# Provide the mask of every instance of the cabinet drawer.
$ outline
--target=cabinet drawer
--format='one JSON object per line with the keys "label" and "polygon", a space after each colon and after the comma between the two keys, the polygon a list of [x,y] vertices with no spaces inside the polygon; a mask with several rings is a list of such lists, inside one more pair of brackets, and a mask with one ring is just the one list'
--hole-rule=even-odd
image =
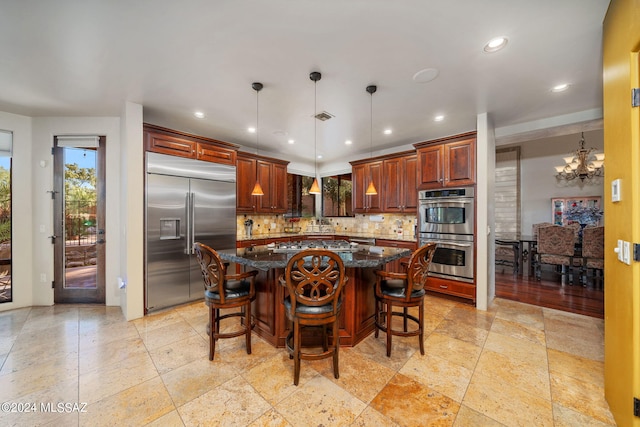
{"label": "cabinet drawer", "polygon": [[476,289],[475,285],[467,283],[433,277],[429,277],[427,281],[426,288],[428,290],[447,294],[469,299],[476,300]]}
{"label": "cabinet drawer", "polygon": [[195,158],[196,148],[196,143],[192,141],[173,137],[161,134],[149,133],[147,144],[147,150],[159,153],[183,157]]}
{"label": "cabinet drawer", "polygon": [[197,159],[217,163],[231,165],[236,165],[236,151],[219,147],[207,144],[199,143],[197,145]]}

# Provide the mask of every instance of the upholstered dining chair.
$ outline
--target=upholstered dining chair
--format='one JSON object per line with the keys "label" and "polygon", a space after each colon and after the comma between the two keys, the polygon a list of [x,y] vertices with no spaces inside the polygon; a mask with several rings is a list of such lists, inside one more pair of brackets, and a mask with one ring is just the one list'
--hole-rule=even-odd
{"label": "upholstered dining chair", "polygon": [[[294,254],[288,261],[284,272],[280,279],[281,284],[285,285],[288,293],[284,300],[285,311],[288,319],[292,322],[293,328],[286,338],[286,346],[290,356],[294,361],[294,384],[299,385],[301,359],[308,360],[315,360],[332,357],[334,377],[339,379],[339,319],[342,306],[342,296],[343,288],[347,280],[344,264],[338,253],[322,249],[307,249]],[[309,327],[320,327],[322,331],[322,350],[318,351],[308,348],[302,349],[302,331]],[[330,327],[332,334],[330,341],[327,333]]]}
{"label": "upholstered dining chair", "polygon": [[571,228],[574,232],[574,244],[578,244],[581,243],[580,240],[580,235],[582,228],[581,224],[577,222],[573,222],[565,226]]}
{"label": "upholstered dining chair", "polygon": [[575,234],[574,229],[570,227],[553,225],[540,228],[538,232],[538,238],[536,268],[536,278],[541,281],[541,269],[542,265],[553,265],[557,267],[561,267],[560,274],[564,277],[565,275],[570,276],[574,275]]}
{"label": "upholstered dining chair", "polygon": [[542,222],[540,223],[536,223],[532,224],[532,235],[536,242],[530,246],[531,255],[529,259],[531,260],[532,264],[533,271],[536,271],[537,267],[537,254],[538,250],[537,249],[538,245],[539,229],[545,227],[555,225],[550,222]]}
{"label": "upholstered dining chair", "polygon": [[[437,244],[432,242],[426,244],[415,251],[411,256],[405,273],[394,273],[376,269],[375,297],[376,301],[375,314],[375,337],[378,337],[380,329],[386,333],[386,355],[390,358],[392,345],[392,336],[419,336],[420,353],[424,356],[424,305],[425,287],[428,276],[429,267],[436,249]],[[402,318],[402,329],[393,329],[393,316]],[[408,312],[409,307],[416,307],[418,311],[418,318]],[[408,321],[412,321],[415,326],[413,330],[408,330]],[[394,311],[394,307],[402,308],[402,311]]]}
{"label": "upholstered dining chair", "polygon": [[[583,231],[582,250],[583,264],[583,268],[585,272],[585,278],[587,281],[591,277],[594,281],[603,282],[604,259],[604,226],[587,226]],[[588,273],[590,272],[594,273],[591,275]]]}
{"label": "upholstered dining chair", "polygon": [[[245,335],[246,339],[246,348],[247,354],[251,354],[251,332],[255,324],[251,312],[251,302],[255,300],[255,277],[259,273],[255,270],[237,274],[227,274],[226,267],[215,250],[204,244],[197,242],[194,247],[203,275],[205,304],[209,307],[209,322],[207,326],[207,330],[209,337],[209,361],[214,359],[216,341],[221,338],[230,338]],[[222,320],[240,316],[241,321],[240,327],[230,332],[222,332],[220,327]],[[220,309],[238,309],[221,315]]]}

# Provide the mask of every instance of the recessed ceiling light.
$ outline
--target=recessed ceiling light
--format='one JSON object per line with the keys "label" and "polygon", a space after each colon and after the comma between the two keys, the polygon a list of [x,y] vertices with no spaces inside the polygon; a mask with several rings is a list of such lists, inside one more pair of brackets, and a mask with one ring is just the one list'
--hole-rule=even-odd
{"label": "recessed ceiling light", "polygon": [[498,51],[502,49],[507,45],[508,39],[505,37],[496,37],[489,41],[484,47],[484,51],[488,53],[492,53]]}
{"label": "recessed ceiling light", "polygon": [[294,144],[295,140],[291,139],[289,139],[288,142],[290,144]]}
{"label": "recessed ceiling light", "polygon": [[392,130],[390,129],[386,129],[382,132],[386,135],[388,135],[392,134]]}
{"label": "recessed ceiling light", "polygon": [[414,74],[413,77],[414,82],[419,83],[425,83],[429,82],[433,80],[437,77],[439,73],[437,69],[433,68],[427,68],[419,71]]}
{"label": "recessed ceiling light", "polygon": [[250,133],[254,133],[256,132],[256,128],[252,127],[250,127],[246,130]]}
{"label": "recessed ceiling light", "polygon": [[201,119],[205,117],[205,114],[204,113],[200,111],[196,111],[195,113],[194,111],[194,116],[197,118]]}
{"label": "recessed ceiling light", "polygon": [[560,84],[555,86],[550,90],[553,92],[561,92],[567,90],[569,87],[569,85],[565,83],[566,84]]}
{"label": "recessed ceiling light", "polygon": [[346,140],[345,143],[347,145],[351,145],[352,143],[352,141],[350,140]]}
{"label": "recessed ceiling light", "polygon": [[434,117],[434,121],[439,122],[444,120],[444,115],[438,115]]}
{"label": "recessed ceiling light", "polygon": [[317,157],[318,159],[322,159],[323,156],[322,155],[318,155]]}

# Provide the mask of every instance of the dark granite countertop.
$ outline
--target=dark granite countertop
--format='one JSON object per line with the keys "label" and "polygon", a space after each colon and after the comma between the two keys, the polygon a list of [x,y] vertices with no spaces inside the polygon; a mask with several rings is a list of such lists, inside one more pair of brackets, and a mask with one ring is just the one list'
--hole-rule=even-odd
{"label": "dark granite countertop", "polygon": [[[250,248],[240,248],[235,251],[231,250],[223,250],[219,251],[220,258],[226,261],[252,267],[264,271],[274,268],[285,268],[288,260],[292,254],[290,253],[278,253],[274,252],[274,248],[270,248],[265,245],[261,245]],[[398,248],[384,247],[381,254],[369,252],[369,246],[363,245],[356,251],[342,252],[338,252],[344,263],[345,267],[368,268],[378,267],[395,260],[412,255],[412,251],[408,249]]]}
{"label": "dark granite countertop", "polygon": [[305,236],[320,236],[324,235],[331,236],[346,236],[350,238],[357,238],[395,240],[412,242],[416,242],[417,240],[413,234],[408,233],[399,238],[397,234],[373,233],[343,232],[336,231],[334,232],[326,233],[314,232],[284,233],[273,232],[267,235],[253,235],[249,237],[244,236],[236,240],[240,241],[265,240],[287,237],[304,239]]}

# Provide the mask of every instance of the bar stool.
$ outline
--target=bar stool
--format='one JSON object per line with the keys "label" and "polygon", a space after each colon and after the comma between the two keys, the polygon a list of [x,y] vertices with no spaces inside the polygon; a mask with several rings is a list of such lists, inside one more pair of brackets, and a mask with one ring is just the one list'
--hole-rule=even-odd
{"label": "bar stool", "polygon": [[[287,317],[293,324],[293,329],[286,338],[286,347],[294,363],[294,384],[298,386],[300,373],[300,359],[315,360],[332,357],[333,363],[334,377],[339,379],[339,318],[342,305],[342,290],[347,280],[343,261],[337,253],[322,249],[307,249],[295,254],[289,259],[284,273],[280,278],[280,283],[286,286],[288,293],[284,300],[284,304]],[[322,330],[322,352],[301,351],[302,329],[319,326]],[[328,328],[332,328],[332,338],[329,342]]]}
{"label": "bar stool", "polygon": [[[428,277],[428,269],[438,244],[431,242],[417,249],[411,256],[406,273],[394,273],[381,270],[376,270],[375,296],[376,300],[375,317],[375,337],[377,338],[380,330],[386,332],[386,352],[388,358],[391,354],[392,336],[419,336],[420,353],[424,356],[424,315],[423,310],[425,292],[424,288]],[[401,317],[403,321],[403,330],[393,329],[392,324],[393,316]],[[408,307],[418,307],[418,318],[408,313]],[[408,323],[409,319],[418,327],[412,331],[408,331]],[[394,311],[393,307],[401,307],[403,311]]]}
{"label": "bar stool", "polygon": [[[251,314],[251,302],[255,300],[255,286],[254,282],[257,271],[253,271],[237,274],[227,274],[225,266],[216,251],[206,245],[196,242],[194,247],[202,272],[205,291],[205,303],[209,308],[209,322],[207,328],[210,343],[209,354],[209,360],[213,360],[215,351],[215,342],[221,338],[230,338],[245,335],[247,354],[251,354],[251,332],[255,324]],[[220,321],[232,317],[241,317],[241,329],[236,331],[223,333],[220,332]],[[241,307],[242,310],[220,315],[220,309],[231,309]]]}

